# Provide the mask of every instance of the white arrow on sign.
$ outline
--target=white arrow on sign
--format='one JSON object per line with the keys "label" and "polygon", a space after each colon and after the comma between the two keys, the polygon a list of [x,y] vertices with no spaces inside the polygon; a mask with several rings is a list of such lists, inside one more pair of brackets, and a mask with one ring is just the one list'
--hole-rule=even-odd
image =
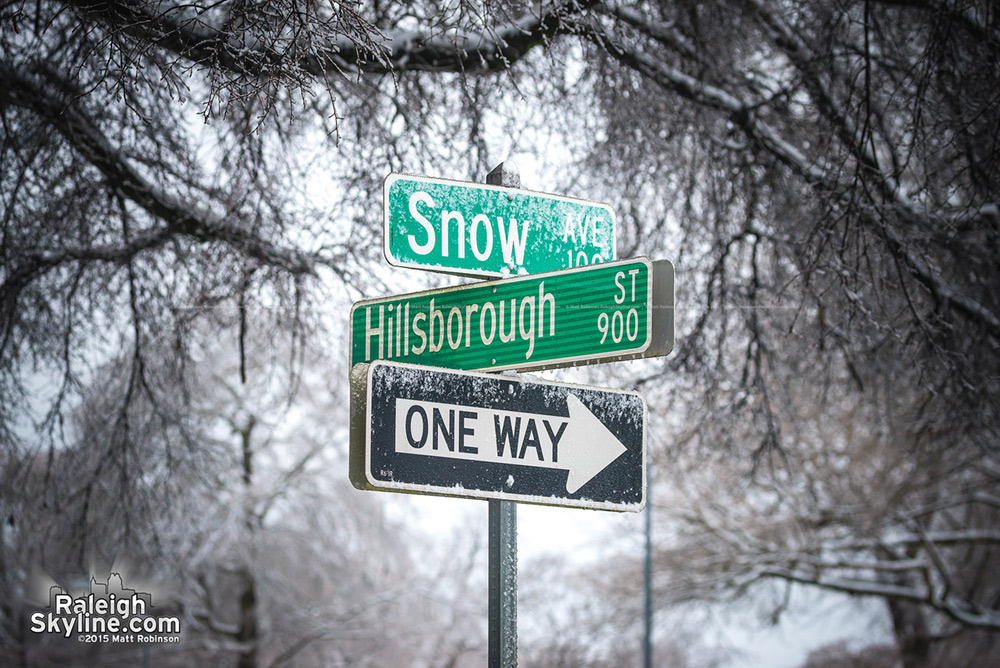
{"label": "white arrow on sign", "polygon": [[573,494],[625,452],[627,447],[574,395],[567,394],[568,417],[397,398],[395,420],[395,451],[399,453],[507,464],[530,467],[568,470],[566,489],[568,494]]}

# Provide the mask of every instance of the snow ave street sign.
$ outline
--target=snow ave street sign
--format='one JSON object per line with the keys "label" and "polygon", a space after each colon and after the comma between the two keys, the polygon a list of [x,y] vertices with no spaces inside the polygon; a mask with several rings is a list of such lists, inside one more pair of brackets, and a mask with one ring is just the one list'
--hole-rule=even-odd
{"label": "snow ave street sign", "polygon": [[673,266],[668,262],[639,258],[536,275],[518,277],[355,303],[351,315],[351,366],[383,359],[457,369],[505,369],[550,368],[602,361],[666,355],[673,346]]}
{"label": "snow ave street sign", "polygon": [[615,214],[608,205],[543,193],[468,182],[390,174],[383,183],[384,215],[384,251],[389,264],[473,276],[497,277],[539,273],[616,260]]}
{"label": "snow ave street sign", "polygon": [[645,403],[640,394],[491,374],[455,371],[390,362],[356,366],[352,373],[350,478],[357,488],[515,501],[618,511],[640,511],[645,503]]}

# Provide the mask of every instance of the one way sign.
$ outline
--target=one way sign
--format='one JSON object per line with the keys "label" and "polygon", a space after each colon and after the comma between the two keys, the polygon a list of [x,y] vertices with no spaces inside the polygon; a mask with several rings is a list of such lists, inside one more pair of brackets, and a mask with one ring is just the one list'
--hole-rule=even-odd
{"label": "one way sign", "polygon": [[357,366],[352,374],[351,481],[359,488],[478,498],[494,498],[522,502],[622,511],[640,511],[645,503],[645,402],[637,393],[495,375],[381,361]]}

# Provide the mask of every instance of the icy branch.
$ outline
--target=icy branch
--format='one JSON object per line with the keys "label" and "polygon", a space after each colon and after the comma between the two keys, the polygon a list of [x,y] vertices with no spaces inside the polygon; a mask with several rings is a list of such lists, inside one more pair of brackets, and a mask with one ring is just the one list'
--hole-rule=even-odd
{"label": "icy branch", "polygon": [[71,91],[71,86],[51,72],[26,74],[2,64],[0,68],[0,102],[28,109],[42,118],[59,132],[73,149],[101,172],[113,187],[156,219],[165,221],[166,227],[139,234],[129,245],[121,247],[99,247],[53,251],[36,256],[35,262],[42,268],[73,260],[124,261],[139,251],[161,244],[173,235],[185,236],[200,242],[222,242],[250,257],[293,274],[314,274],[314,261],[295,249],[278,246],[250,232],[219,218],[195,205],[183,203],[142,176],[109,140],[81,106],[80,102],[64,91]]}
{"label": "icy branch", "polygon": [[872,596],[881,598],[906,601],[926,605],[958,621],[967,627],[988,630],[1000,630],[1000,611],[992,610],[973,610],[966,602],[942,598],[919,588],[853,578],[832,577],[804,572],[793,568],[764,568],[757,574],[763,578],[771,577],[818,587],[832,591],[853,595]]}
{"label": "icy branch", "polygon": [[[617,43],[605,29],[593,28],[584,33],[593,41],[604,48],[624,65],[641,73],[664,88],[696,104],[724,113],[752,141],[815,187],[826,192],[852,192],[853,186],[836,178],[829,166],[816,163],[755,111],[760,104],[758,100],[745,100],[719,87],[712,85],[658,60],[638,48]],[[905,263],[914,277],[937,299],[979,324],[994,338],[1000,339],[1000,317],[973,298],[951,287],[940,273],[935,271],[913,253],[901,237],[875,212],[866,212],[862,218],[887,244],[891,252]],[[864,164],[890,206],[907,221],[925,227],[933,227],[944,222],[942,218],[917,206],[904,195],[898,182],[879,168],[878,162],[837,99],[822,81],[813,76],[814,88],[820,99],[820,108],[825,110],[860,163]],[[803,67],[803,75],[810,76],[804,65],[813,56],[777,18],[771,17],[778,43],[784,43],[789,56]],[[988,205],[980,208],[980,215],[990,216],[995,210]]]}
{"label": "icy branch", "polygon": [[147,5],[126,0],[63,0],[68,4],[115,29],[174,53],[185,59],[207,67],[221,67],[239,75],[263,76],[289,66],[316,78],[345,73],[388,73],[409,70],[439,72],[485,73],[504,70],[534,47],[543,44],[557,35],[573,31],[573,25],[566,16],[591,6],[594,2],[547,2],[537,15],[528,15],[500,30],[476,32],[465,30],[436,34],[402,30],[381,34],[372,26],[365,34],[329,36],[326,42],[293,57],[261,44],[252,44],[239,49],[228,48],[227,34],[220,28],[182,13],[180,9],[172,7],[154,13]]}

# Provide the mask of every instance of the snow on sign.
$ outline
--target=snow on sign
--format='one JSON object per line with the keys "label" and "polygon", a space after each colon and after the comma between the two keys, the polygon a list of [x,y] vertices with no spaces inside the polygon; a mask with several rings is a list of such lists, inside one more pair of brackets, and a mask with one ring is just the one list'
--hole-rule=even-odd
{"label": "snow on sign", "polygon": [[350,477],[356,488],[490,499],[619,511],[640,511],[645,504],[645,403],[640,394],[515,377],[380,361],[369,365],[358,365],[352,372]]}
{"label": "snow on sign", "polygon": [[496,277],[539,273],[616,260],[616,216],[608,205],[532,191],[443,179],[390,174],[383,183],[384,213],[384,252],[390,265],[476,276]]}
{"label": "snow on sign", "polygon": [[351,311],[351,365],[382,359],[467,370],[546,368],[668,354],[673,344],[673,266],[668,262],[637,258],[529,276],[524,276],[359,302]]}

